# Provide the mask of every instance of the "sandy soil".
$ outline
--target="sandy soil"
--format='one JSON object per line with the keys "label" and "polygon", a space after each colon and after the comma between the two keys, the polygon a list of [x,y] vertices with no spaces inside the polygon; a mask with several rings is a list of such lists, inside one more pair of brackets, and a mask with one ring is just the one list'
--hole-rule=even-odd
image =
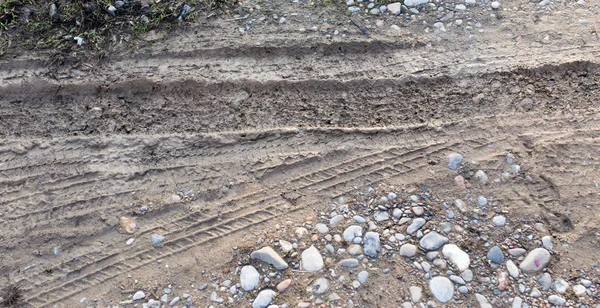
{"label": "sandy soil", "polygon": [[[0,286],[15,282],[23,286],[25,307],[105,306],[123,301],[136,285],[162,290],[165,285],[206,281],[211,274],[228,268],[234,247],[251,246],[265,229],[327,209],[332,199],[378,182],[409,187],[431,186],[450,196],[461,197],[443,163],[449,152],[462,152],[472,165],[500,174],[505,153],[514,153],[531,180],[509,186],[496,186],[490,193],[507,204],[516,216],[534,217],[546,222],[552,235],[570,247],[556,247],[562,258],[554,263],[555,272],[574,272],[598,262],[600,210],[599,184],[600,112],[600,50],[598,6],[579,7],[573,2],[553,4],[549,10],[506,0],[503,19],[489,17],[490,11],[481,11],[476,19],[485,21],[483,32],[455,29],[440,36],[422,31],[426,27],[418,21],[404,23],[400,31],[389,30],[393,17],[371,17],[371,37],[366,37],[339,9],[316,10],[281,3],[274,8],[289,15],[285,24],[265,23],[242,35],[237,29],[242,21],[211,17],[180,33],[153,33],[138,48],[113,54],[107,60],[66,67],[51,66],[45,51],[0,58],[0,277]],[[131,237],[119,229],[119,216],[136,216],[139,229],[131,246],[124,243]],[[319,32],[298,30],[322,25],[324,16],[347,36],[327,37]],[[366,308],[378,306],[375,302],[385,291],[362,294]],[[161,247],[150,246],[150,234],[161,233],[167,238]],[[383,19],[386,26],[376,29],[374,20]],[[99,301],[80,304],[82,296]],[[179,193],[184,199],[175,203],[171,196]]]}

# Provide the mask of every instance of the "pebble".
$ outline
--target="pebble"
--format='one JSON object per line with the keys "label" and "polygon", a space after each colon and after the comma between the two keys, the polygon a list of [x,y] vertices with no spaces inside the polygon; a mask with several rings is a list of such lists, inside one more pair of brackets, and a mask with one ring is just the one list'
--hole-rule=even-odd
{"label": "pebble", "polygon": [[491,3],[491,7],[494,9],[499,9],[500,7],[500,3],[498,1],[494,1]]}
{"label": "pebble", "polygon": [[478,301],[480,308],[493,308],[493,307],[489,302],[486,297],[480,294],[475,294],[476,300]]}
{"label": "pebble", "polygon": [[510,307],[515,308],[521,308],[522,306],[523,300],[519,297],[518,296],[513,299],[512,306]]}
{"label": "pebble", "polygon": [[412,234],[418,230],[426,223],[425,219],[421,218],[415,218],[417,219],[413,219],[411,223],[407,228],[406,232],[409,234]]}
{"label": "pebble", "polygon": [[[457,153],[452,153],[448,155],[448,168],[452,170],[456,170],[462,161],[463,157],[461,154]],[[427,0],[405,0],[405,5],[410,6],[417,6],[415,5],[409,5],[414,3],[415,2],[422,1],[420,2],[426,1],[422,4],[424,4],[428,2]],[[411,4],[407,4],[407,2],[409,3]]]}
{"label": "pebble", "polygon": [[504,256],[500,247],[496,246],[493,246],[489,251],[487,255],[487,258],[492,262],[496,264],[501,264],[503,261],[504,263]]}
{"label": "pebble", "polygon": [[339,262],[338,265],[338,266],[343,267],[353,268],[358,266],[359,265],[359,261],[357,259],[349,258],[348,259],[344,259]]}
{"label": "pebble", "polygon": [[152,234],[151,239],[151,241],[153,245],[157,245],[163,242],[165,238],[162,235],[158,234]]}
{"label": "pebble", "polygon": [[458,289],[458,291],[462,294],[467,294],[468,292],[468,287],[464,286],[460,286]]}
{"label": "pebble", "polygon": [[401,8],[402,4],[399,2],[395,2],[387,5],[387,10],[389,10],[391,14],[397,15],[401,13]]}
{"label": "pebble", "polygon": [[254,300],[252,304],[252,308],[266,308],[272,301],[276,294],[276,292],[272,290],[269,289],[265,289],[260,292]]}
{"label": "pebble", "polygon": [[526,250],[522,248],[512,248],[514,249],[509,249],[508,252],[511,256],[515,257],[519,257],[525,254],[526,252]]}
{"label": "pebble", "polygon": [[542,246],[547,250],[551,251],[553,250],[553,246],[552,237],[548,235],[543,237],[542,238]]}
{"label": "pebble", "polygon": [[[442,253],[445,258],[449,259],[458,269],[458,270],[462,272],[467,270],[470,264],[470,258],[468,254],[460,249],[457,245],[453,244],[448,244],[443,246]],[[468,280],[463,276],[465,280],[470,281],[470,279]],[[472,272],[471,275],[472,277]]]}
{"label": "pebble", "polygon": [[441,276],[437,276],[432,278],[429,282],[429,288],[431,293],[436,299],[442,303],[446,303],[450,301],[453,297],[454,289],[452,282],[448,278]]}
{"label": "pebble", "polygon": [[586,287],[582,285],[578,284],[578,285],[573,286],[573,291],[576,296],[582,296],[586,294]]}
{"label": "pebble", "polygon": [[554,288],[557,293],[561,294],[565,294],[567,290],[568,290],[570,286],[568,282],[565,280],[561,278],[559,278],[554,281]]}
{"label": "pebble", "polygon": [[381,247],[379,235],[377,232],[367,232],[364,238],[364,254],[370,257],[375,258],[377,257],[381,249]]}
{"label": "pebble", "polygon": [[425,249],[430,250],[430,251],[439,249],[441,247],[448,242],[448,238],[443,236],[438,233],[434,231],[432,231],[426,235],[420,240],[419,245]]}
{"label": "pebble", "polygon": [[336,225],[342,221],[343,221],[344,217],[341,215],[336,215],[330,219],[330,226],[332,227]]}
{"label": "pebble", "polygon": [[456,10],[465,10],[467,9],[465,5],[463,4],[457,4],[455,7]]}
{"label": "pebble", "polygon": [[422,296],[422,288],[417,286],[412,286],[408,288],[411,296],[411,300],[415,303],[417,303],[421,300]]}
{"label": "pebble", "polygon": [[488,199],[483,196],[479,196],[477,199],[477,201],[480,207],[481,206],[486,206],[488,203]]}
{"label": "pebble", "polygon": [[361,246],[356,244],[353,244],[349,246],[347,250],[350,255],[354,256],[361,255],[363,252],[363,250]]}
{"label": "pebble", "polygon": [[367,281],[369,274],[367,271],[361,271],[357,276],[357,280],[362,284],[363,284]]}
{"label": "pebble", "polygon": [[450,275],[449,277],[451,281],[457,284],[463,285],[467,284],[466,283],[462,277],[454,275]]}
{"label": "pebble", "polygon": [[325,224],[321,223],[319,223],[315,225],[316,230],[321,234],[327,234],[329,232],[329,228]]}
{"label": "pebble", "polygon": [[287,253],[293,249],[293,247],[292,243],[289,242],[284,240],[280,240],[279,242],[281,250],[286,253]]}
{"label": "pebble", "polygon": [[366,219],[360,216],[354,216],[353,218],[357,223],[362,224],[366,222]]}
{"label": "pebble", "polygon": [[323,278],[320,278],[316,279],[313,285],[313,288],[316,289],[315,292],[316,295],[321,295],[325,293],[326,293],[329,288],[329,281],[325,278],[321,277]]}
{"label": "pebble", "polygon": [[169,306],[171,306],[171,307],[176,305],[179,302],[180,298],[178,297],[176,297],[169,302]]}
{"label": "pebble", "polygon": [[518,278],[519,274],[519,270],[518,268],[512,260],[508,260],[506,263],[506,266],[509,274],[514,278]]}
{"label": "pebble", "polygon": [[543,0],[537,4],[542,7],[547,6],[550,4],[550,0]]}
{"label": "pebble", "polygon": [[323,259],[320,253],[316,247],[312,246],[301,253],[302,260],[302,266],[305,271],[310,272],[315,272],[319,271],[323,268],[324,264]]}
{"label": "pebble", "polygon": [[555,305],[560,306],[566,303],[566,300],[563,298],[557,295],[550,295],[548,298],[548,302]]}
{"label": "pebble", "polygon": [[591,281],[586,279],[582,279],[581,281],[580,279],[580,282],[583,286],[587,288],[591,287]]}
{"label": "pebble", "polygon": [[137,300],[139,300],[145,298],[145,293],[142,291],[138,291],[133,295],[132,300],[136,301]]}
{"label": "pebble", "polygon": [[403,4],[409,7],[412,7],[426,4],[430,1],[427,0],[405,0]]}
{"label": "pebble", "polygon": [[534,298],[538,298],[541,297],[541,293],[538,289],[534,287],[534,289],[533,287],[530,293],[530,297]]}
{"label": "pebble", "polygon": [[412,208],[413,213],[417,216],[422,216],[424,213],[424,208],[421,206],[417,206]]}
{"label": "pebble", "polygon": [[282,281],[278,284],[277,284],[276,288],[279,292],[283,292],[292,284],[292,280],[291,279],[287,279]]}
{"label": "pebble", "polygon": [[463,279],[467,282],[469,282],[473,280],[473,272],[469,269],[465,269],[467,270],[463,271],[461,275]]}
{"label": "pebble", "polygon": [[482,170],[478,170],[474,175],[474,179],[478,181],[480,184],[484,184],[488,183],[489,179],[487,174],[483,171]]}
{"label": "pebble", "polygon": [[271,247],[267,246],[251,253],[251,259],[257,259],[269,264],[273,265],[276,269],[281,270],[288,268],[288,265]]}
{"label": "pebble", "polygon": [[352,243],[356,237],[362,237],[362,226],[352,225],[345,229],[342,236],[345,241],[349,243]]}
{"label": "pebble", "polygon": [[494,216],[492,220],[494,225],[497,227],[502,227],[506,225],[506,218],[505,216],[497,215],[499,216]]}
{"label": "pebble", "polygon": [[[133,244],[134,240],[135,242],[135,238],[131,238],[126,241],[126,245],[130,245]],[[57,255],[56,252],[55,253],[55,255]],[[54,250],[56,251],[58,250]]]}
{"label": "pebble", "polygon": [[549,264],[550,260],[550,253],[546,249],[542,248],[536,248],[527,254],[527,255],[520,265],[521,270],[526,273],[533,273],[538,272],[545,268]]}
{"label": "pebble", "polygon": [[455,200],[454,205],[458,208],[461,213],[465,213],[469,212],[469,209],[466,203],[460,199],[456,199],[458,200]]}
{"label": "pebble", "polygon": [[400,247],[399,255],[405,257],[410,257],[408,258],[415,256],[418,250],[417,246],[416,246],[412,244],[405,244]]}
{"label": "pebble", "polygon": [[378,212],[374,214],[374,217],[375,221],[379,222],[388,220],[389,218],[389,213],[386,211],[378,211]]}
{"label": "pebble", "polygon": [[298,227],[297,229],[296,227],[295,233],[297,237],[301,238],[308,233],[308,230],[306,228],[302,227]]}
{"label": "pebble", "polygon": [[216,292],[214,291],[211,293],[210,300],[217,303],[221,303],[225,300],[223,298],[219,298]]}
{"label": "pebble", "polygon": [[162,303],[167,303],[168,301],[168,294],[163,294],[160,299],[160,301],[164,302]]}
{"label": "pebble", "polygon": [[547,291],[551,288],[552,282],[552,278],[550,274],[548,273],[544,273],[538,280],[538,282],[541,286],[543,291]]}
{"label": "pebble", "polygon": [[251,291],[257,289],[259,286],[260,275],[259,274],[255,267],[251,265],[247,265],[243,267],[242,268],[240,274],[240,280],[241,286],[246,292]]}

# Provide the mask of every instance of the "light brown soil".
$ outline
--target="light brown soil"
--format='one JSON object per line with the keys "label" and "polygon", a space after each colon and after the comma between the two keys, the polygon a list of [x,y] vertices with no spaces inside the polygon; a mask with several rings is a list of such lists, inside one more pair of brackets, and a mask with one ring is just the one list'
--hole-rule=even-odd
{"label": "light brown soil", "polygon": [[[600,143],[600,42],[596,30],[600,25],[597,7],[571,8],[560,4],[548,10],[527,7],[499,20],[482,13],[488,25],[472,39],[459,30],[448,31],[439,42],[434,34],[423,34],[423,24],[409,22],[399,35],[388,29],[393,20],[367,38],[341,14],[329,9],[317,15],[330,14],[347,36],[329,39],[316,32],[301,33],[296,30],[324,17],[312,16],[308,21],[290,17],[285,24],[267,24],[241,36],[235,21],[212,18],[178,34],[152,33],[156,40],[138,50],[112,55],[108,61],[50,69],[44,52],[0,58],[0,261],[1,285],[17,281],[24,290],[25,307],[76,307],[82,297],[101,300],[87,305],[105,306],[123,301],[136,286],[153,287],[159,292],[169,283],[184,285],[207,283],[210,275],[228,268],[234,247],[251,247],[267,228],[329,209],[331,200],[361,187],[381,183],[409,187],[430,186],[447,196],[466,197],[454,188],[453,174],[445,167],[447,153],[460,151],[469,163],[497,178],[503,171],[505,153],[514,153],[529,180],[510,186],[496,185],[489,193],[506,205],[513,218],[539,216],[556,239],[570,247],[555,247],[562,257],[554,263],[554,271],[575,271],[598,262],[600,183],[599,153]],[[136,216],[139,229],[131,246],[124,245],[130,236],[119,229],[119,216]],[[375,308],[374,299],[386,294],[382,291],[362,295],[366,306]],[[167,240],[158,248],[149,244],[151,233],[162,233]],[[192,190],[194,197],[173,203],[171,195]],[[149,212],[140,213],[140,206],[149,206]],[[502,5],[509,8],[518,1],[508,1]]]}

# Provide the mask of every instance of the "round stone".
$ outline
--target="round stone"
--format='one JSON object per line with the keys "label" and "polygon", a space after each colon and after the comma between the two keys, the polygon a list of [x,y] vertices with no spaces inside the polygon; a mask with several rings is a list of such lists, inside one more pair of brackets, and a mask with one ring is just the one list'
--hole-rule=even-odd
{"label": "round stone", "polygon": [[319,223],[315,225],[315,227],[320,234],[327,234],[329,232],[329,228],[325,224],[321,223]]}
{"label": "round stone", "polygon": [[352,225],[345,229],[342,236],[345,241],[349,243],[352,243],[355,237],[362,237],[362,226]]}
{"label": "round stone", "polygon": [[550,260],[550,253],[546,249],[542,248],[536,248],[527,254],[527,255],[520,265],[521,270],[526,273],[533,273],[538,272],[542,270],[549,264]]}
{"label": "round stone", "polygon": [[405,257],[410,257],[408,258],[415,256],[417,252],[417,248],[415,245],[411,244],[405,244],[400,247],[399,255]]}
{"label": "round stone", "polygon": [[268,306],[276,295],[275,291],[269,289],[265,289],[260,292],[255,299],[252,304],[252,308],[264,308],[268,307]]}
{"label": "round stone", "polygon": [[429,288],[431,293],[436,299],[442,303],[446,303],[452,300],[454,289],[452,282],[448,278],[441,276],[436,276],[431,279],[429,283]]}
{"label": "round stone", "polygon": [[458,169],[458,167],[462,161],[463,157],[461,154],[457,153],[452,153],[448,155],[448,165],[447,165],[449,169],[454,170]]}
{"label": "round stone", "polygon": [[470,264],[470,258],[468,254],[460,249],[457,245],[453,244],[448,244],[443,246],[442,253],[446,259],[448,259],[462,272],[467,270]]}
{"label": "round stone", "polygon": [[498,264],[502,264],[500,263],[504,262],[504,256],[500,247],[496,246],[493,246],[489,251],[487,255],[488,260],[489,260],[493,263]]}
{"label": "round stone", "polygon": [[376,258],[381,250],[381,246],[380,242],[379,233],[375,232],[367,232],[364,238],[364,246],[363,248],[364,254],[372,258]]}
{"label": "round stone", "polygon": [[491,3],[491,7],[494,9],[499,9],[500,7],[500,3],[498,1],[494,1]]}
{"label": "round stone", "polygon": [[258,272],[254,266],[250,265],[245,265],[242,269],[240,273],[240,280],[241,286],[246,292],[251,291],[257,289],[259,285],[260,276]]}
{"label": "round stone", "polygon": [[492,220],[493,224],[497,227],[502,227],[506,225],[506,218],[505,216],[497,215],[499,216],[494,216]]}
{"label": "round stone", "polygon": [[434,231],[432,231],[426,235],[420,240],[419,245],[425,249],[430,250],[436,250],[448,242],[448,238],[445,237]]}
{"label": "round stone", "polygon": [[361,284],[364,284],[367,280],[369,275],[367,271],[362,271],[358,274],[357,279]]}
{"label": "round stone", "polygon": [[324,264],[323,259],[319,251],[313,245],[311,247],[302,252],[302,266],[305,271],[310,272],[315,272],[319,271],[323,268]]}

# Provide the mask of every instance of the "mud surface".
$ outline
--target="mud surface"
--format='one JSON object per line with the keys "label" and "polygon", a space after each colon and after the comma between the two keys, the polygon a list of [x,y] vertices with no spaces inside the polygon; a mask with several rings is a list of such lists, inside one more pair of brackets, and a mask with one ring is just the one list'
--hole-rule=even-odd
{"label": "mud surface", "polygon": [[[555,248],[563,254],[554,271],[571,271],[597,263],[600,177],[598,153],[600,146],[600,41],[592,28],[599,25],[598,15],[588,17],[589,27],[572,26],[572,20],[556,12],[540,14],[543,22],[514,27],[519,20],[528,20],[541,13],[531,10],[511,20],[503,19],[471,40],[458,33],[438,42],[433,34],[420,35],[422,26],[411,24],[401,36],[383,31],[367,38],[357,29],[349,30],[346,38],[327,39],[317,33],[296,33],[289,24],[265,26],[261,32],[244,36],[202,24],[179,35],[163,38],[135,52],[114,55],[109,61],[64,68],[50,67],[43,52],[0,59],[0,234],[0,275],[23,286],[26,307],[76,307],[81,297],[102,299],[101,303],[118,303],[131,284],[128,274],[145,285],[184,284],[201,280],[231,260],[231,249],[255,240],[263,228],[318,211],[331,200],[360,187],[382,183],[419,187],[427,185],[461,198],[444,163],[449,152],[461,152],[479,169],[501,172],[500,160],[509,152],[520,158],[522,173],[533,177],[509,189],[499,186],[493,190],[494,198],[504,200],[517,215],[538,216],[548,224],[551,234],[570,246]],[[139,228],[133,245],[124,244],[130,237],[119,229],[119,216],[136,216]],[[161,248],[149,245],[152,233],[162,233],[166,239]],[[178,193],[186,198],[176,203],[171,196]],[[546,36],[556,37],[560,31],[560,39],[542,40]]]}

